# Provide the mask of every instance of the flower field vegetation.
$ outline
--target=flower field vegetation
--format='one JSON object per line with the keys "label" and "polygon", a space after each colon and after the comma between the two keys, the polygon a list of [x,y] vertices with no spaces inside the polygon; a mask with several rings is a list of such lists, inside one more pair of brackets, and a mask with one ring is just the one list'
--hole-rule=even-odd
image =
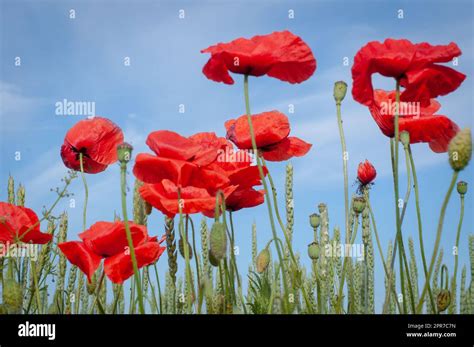
{"label": "flower field vegetation", "polygon": [[[334,83],[335,121],[339,128],[344,191],[339,208],[344,209],[344,220],[329,224],[329,206],[320,202],[317,211],[309,216],[308,227],[313,229],[314,236],[307,249],[294,249],[293,167],[287,160],[313,154],[311,140],[292,136],[289,118],[277,109],[252,114],[248,86],[262,78],[276,78],[284,83],[297,84],[316,77],[317,62],[312,50],[303,39],[287,30],[213,45],[201,51],[210,57],[201,71],[210,81],[232,85],[235,78],[243,78],[243,101],[246,112],[224,122],[226,137],[216,136],[215,129],[187,136],[164,129],[152,129],[146,139],[149,152],[135,154],[122,129],[110,119],[98,116],[80,120],[66,133],[57,157],[69,171],[57,192],[57,200],[40,214],[27,207],[27,187],[16,184],[12,176],[7,183],[8,200],[0,203],[0,242],[4,249],[39,250],[36,259],[30,256],[0,258],[2,302],[0,312],[6,314],[122,314],[127,313],[194,314],[350,314],[373,313],[399,314],[442,313],[474,314],[474,235],[463,233],[464,200],[468,193],[468,183],[458,180],[472,157],[471,129],[461,129],[448,116],[437,113],[442,106],[436,98],[456,91],[467,76],[445,64],[462,54],[456,43],[435,46],[425,42],[415,44],[403,38],[369,42],[357,52],[352,69],[352,91],[343,80]],[[389,144],[393,181],[393,212],[396,218],[391,242],[382,246],[370,195],[377,194],[377,170],[368,159],[358,165],[356,190],[349,189],[345,132],[358,131],[343,126],[343,101],[350,97],[365,106]],[[425,231],[420,205],[419,180],[411,147],[417,145],[444,156],[453,170],[439,209],[437,228],[431,253],[426,252]],[[87,184],[87,175],[106,175],[116,162],[120,169],[121,210],[113,220],[88,220],[88,199],[94,197]],[[257,247],[257,229],[254,224],[248,246],[253,250],[248,269],[238,268],[236,260],[234,219],[239,217],[238,211],[263,204],[267,206],[268,228],[273,232],[262,248]],[[58,214],[55,208],[59,201],[69,196],[68,188],[75,179],[82,181],[85,199],[82,214],[82,228],[76,237],[69,231],[67,213]],[[455,266],[447,266],[443,260],[442,238],[446,212],[452,199],[461,199],[456,233],[449,236],[454,246]],[[286,167],[285,190],[279,192],[266,162],[278,162]],[[378,309],[375,303],[375,265],[382,264],[385,291],[383,305]],[[404,216],[408,208],[416,210],[417,239],[406,237]],[[393,82],[393,90],[376,89],[371,80],[376,73]],[[151,218],[163,220],[163,231],[158,234],[146,227]],[[457,252],[460,247],[469,249],[470,262],[460,263]],[[312,267],[304,268],[301,257],[309,257]],[[278,206],[277,192],[285,197],[285,206]],[[406,167],[405,175],[400,175],[400,165]],[[358,258],[351,253],[359,245]],[[133,205],[133,216],[126,213]],[[134,186],[129,193],[126,185]]]}

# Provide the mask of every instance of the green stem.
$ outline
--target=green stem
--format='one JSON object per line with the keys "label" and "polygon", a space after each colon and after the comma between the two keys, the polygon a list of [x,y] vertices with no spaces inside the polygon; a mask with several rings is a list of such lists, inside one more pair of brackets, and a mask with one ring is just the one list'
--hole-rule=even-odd
{"label": "green stem", "polygon": [[124,161],[120,164],[121,174],[121,189],[122,211],[124,224],[131,258],[133,267],[138,297],[139,309],[141,314],[144,314],[145,312],[141,287],[141,283],[140,278],[134,246],[127,214],[126,193],[126,171],[127,165]]}
{"label": "green stem", "polygon": [[451,291],[452,295],[456,295],[457,269],[458,271],[458,262],[459,244],[461,231],[463,222],[464,212],[464,194],[460,194],[460,200],[461,208],[456,238],[456,243],[455,247],[456,247],[455,259],[454,272],[451,285]]}
{"label": "green stem", "polygon": [[449,202],[450,197],[453,190],[459,173],[458,171],[454,171],[452,177],[449,187],[444,199],[440,213],[439,218],[435,243],[431,259],[427,277],[425,283],[417,308],[417,313],[420,312],[423,306],[425,296],[428,288],[428,284],[431,278],[439,248],[442,232],[444,220],[445,215],[447,206]]}
{"label": "green stem", "polygon": [[[254,132],[251,116],[250,105],[249,101],[248,80],[248,75],[244,75],[244,92],[246,111],[247,118],[248,122],[252,145],[253,150],[256,157],[257,164],[261,180],[264,187],[265,194],[267,206],[271,227],[273,238],[277,239],[277,235],[273,216],[271,203],[268,188],[259,155]],[[284,266],[282,251],[279,244],[276,242],[276,247],[279,260],[281,264],[281,269],[285,295],[285,301],[284,299],[285,306],[287,306],[288,296],[288,288]]]}
{"label": "green stem", "polygon": [[83,182],[85,194],[84,204],[83,211],[83,231],[87,230],[86,229],[86,217],[87,213],[88,197],[88,187],[84,171],[83,160],[83,154],[84,153],[80,152],[79,157],[80,164],[81,176]]}
{"label": "green stem", "polygon": [[240,278],[240,275],[238,270],[234,252],[235,237],[233,221],[232,213],[233,212],[229,211],[229,217],[231,229],[231,245],[232,249],[231,256],[231,260],[233,264],[235,270],[235,274],[237,278],[239,295],[240,299],[242,303],[244,314],[247,314],[246,304],[242,293],[242,286]]}
{"label": "green stem", "polygon": [[[420,203],[419,192],[419,188],[415,166],[413,157],[410,145],[408,145],[405,151],[409,158],[414,182],[416,209],[418,225],[420,248],[424,273],[426,279],[428,276],[428,270],[426,260],[424,244],[423,239],[423,235],[422,224]],[[430,302],[433,312],[436,312],[436,307],[435,303],[429,282],[427,282],[427,289],[429,294]]]}
{"label": "green stem", "polygon": [[346,242],[349,238],[349,204],[348,181],[348,173],[347,162],[346,158],[347,152],[344,133],[341,112],[341,102],[336,102],[337,117],[339,132],[340,139],[342,151],[343,166],[344,184],[344,196],[345,218]]}
{"label": "green stem", "polygon": [[[200,270],[199,261],[195,239],[195,231],[194,224],[192,220],[189,216],[190,215],[186,215],[186,226],[188,222],[189,221],[191,225],[192,237],[193,246],[194,252],[195,263],[198,289],[198,293],[197,297],[199,297],[200,296],[201,288]],[[199,315],[200,313],[200,306],[198,303],[197,307],[197,311]]]}

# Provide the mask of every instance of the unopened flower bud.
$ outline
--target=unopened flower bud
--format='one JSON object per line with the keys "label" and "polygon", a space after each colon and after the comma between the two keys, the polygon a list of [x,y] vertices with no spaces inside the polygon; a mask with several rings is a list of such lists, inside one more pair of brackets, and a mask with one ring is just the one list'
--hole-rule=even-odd
{"label": "unopened flower bud", "polygon": [[308,245],[308,255],[312,260],[316,260],[319,258],[320,254],[320,248],[318,243],[317,242],[313,242]]}
{"label": "unopened flower bud", "polygon": [[117,149],[118,159],[120,163],[128,163],[131,159],[133,147],[129,144],[125,142],[117,146]]}
{"label": "unopened flower bud", "polygon": [[358,214],[362,213],[366,206],[366,201],[364,197],[360,196],[357,196],[353,198],[353,211],[357,214]]}
{"label": "unopened flower bud", "polygon": [[343,81],[339,81],[334,83],[334,98],[337,104],[341,103],[345,97],[347,90],[347,84]]}
{"label": "unopened flower bud", "polygon": [[449,160],[451,167],[456,171],[460,171],[464,169],[468,164],[471,158],[472,152],[472,144],[471,131],[468,127],[458,132],[454,138],[450,142],[448,146]]}
{"label": "unopened flower bud", "polygon": [[449,290],[444,289],[440,291],[437,297],[437,308],[439,312],[445,311],[449,306],[451,302],[451,294]]}
{"label": "unopened flower bud", "polygon": [[256,261],[256,268],[258,273],[263,273],[268,267],[270,263],[270,252],[267,246],[258,254]]}
{"label": "unopened flower bud", "polygon": [[410,143],[410,136],[409,132],[405,131],[402,131],[399,136],[400,138],[401,143],[403,144],[404,148],[407,148]]}
{"label": "unopened flower bud", "polygon": [[462,196],[466,194],[467,192],[468,185],[467,182],[461,181],[460,180],[457,184],[457,189],[458,193]]}
{"label": "unopened flower bud", "polygon": [[321,220],[320,215],[316,214],[318,213],[314,213],[309,216],[310,222],[311,227],[314,228],[314,229],[319,227]]}
{"label": "unopened flower bud", "polygon": [[[183,244],[184,243],[182,238],[180,238],[178,244],[179,251],[182,257],[185,258],[185,256]],[[191,246],[189,242],[187,242],[188,248],[188,255],[189,259],[192,259],[193,255],[192,247]]]}
{"label": "unopened flower bud", "polygon": [[225,228],[223,224],[219,222],[215,222],[212,227],[209,237],[210,243],[210,252],[217,262],[219,262],[225,257],[227,248],[227,238]]}

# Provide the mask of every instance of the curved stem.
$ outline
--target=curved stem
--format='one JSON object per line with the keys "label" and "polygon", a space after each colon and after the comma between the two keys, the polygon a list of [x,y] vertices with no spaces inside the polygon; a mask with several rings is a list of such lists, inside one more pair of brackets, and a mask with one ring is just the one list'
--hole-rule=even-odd
{"label": "curved stem", "polygon": [[81,177],[83,182],[85,195],[83,211],[83,231],[87,230],[86,229],[86,217],[87,213],[88,197],[88,187],[84,171],[83,160],[83,154],[81,151],[79,154],[80,167],[81,173]]}
{"label": "curved stem", "polygon": [[461,208],[456,238],[456,243],[455,247],[456,247],[454,271],[452,280],[451,285],[451,291],[452,295],[456,295],[456,285],[457,277],[458,263],[459,243],[462,226],[463,222],[464,212],[464,194],[460,194],[460,200]]}
{"label": "curved stem", "polygon": [[140,279],[136,257],[129,223],[128,218],[127,212],[126,195],[126,171],[127,165],[124,161],[120,164],[121,174],[121,191],[122,211],[127,240],[134,272],[134,274],[138,296],[138,300],[140,313],[144,314],[145,312],[143,301]]}
{"label": "curved stem", "polygon": [[[419,194],[419,188],[415,166],[413,156],[411,150],[411,146],[410,148],[409,144],[405,150],[409,158],[414,182],[416,209],[418,225],[420,248],[424,273],[426,279],[428,276],[428,271],[424,247],[423,236],[422,222],[421,215],[420,203]],[[427,289],[429,294],[430,302],[433,312],[436,312],[436,307],[435,303],[429,282],[427,282]]]}
{"label": "curved stem", "polygon": [[441,238],[444,220],[445,215],[447,206],[449,202],[450,197],[453,190],[459,173],[458,171],[454,171],[452,177],[449,187],[444,199],[440,213],[437,230],[436,238],[434,247],[426,280],[417,308],[417,312],[421,311],[424,302],[424,298],[426,294],[428,286],[434,267],[438,251]]}

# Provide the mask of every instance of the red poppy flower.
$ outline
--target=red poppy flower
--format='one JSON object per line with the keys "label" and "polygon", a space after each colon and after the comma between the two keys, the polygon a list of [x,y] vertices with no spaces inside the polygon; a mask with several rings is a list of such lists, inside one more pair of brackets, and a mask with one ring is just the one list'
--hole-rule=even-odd
{"label": "red poppy flower", "polygon": [[433,46],[425,42],[414,44],[405,39],[398,40],[392,39],[386,39],[383,43],[375,41],[369,43],[358,51],[354,59],[354,64],[352,68],[353,86],[352,93],[355,100],[370,107],[373,103],[373,89],[371,75],[375,72],[387,77],[392,77],[399,80],[401,86],[405,88],[400,97],[402,101],[416,101],[421,102],[423,107],[429,105],[431,99],[441,95],[445,95],[457,89],[464,80],[466,76],[449,67],[435,64],[451,61],[455,57],[461,55],[461,51],[455,43]]}
{"label": "red poppy flower", "polygon": [[40,232],[40,225],[38,217],[33,210],[23,207],[4,202],[0,202],[0,243],[15,243],[20,242],[38,244],[45,244],[51,241],[52,235]]}
{"label": "red poppy flower", "polygon": [[208,79],[218,82],[222,82],[233,85],[234,81],[228,72],[258,76],[266,75],[291,83],[300,83],[306,80],[313,74],[316,69],[316,61],[309,46],[299,37],[288,31],[276,32],[267,35],[255,36],[250,39],[240,38],[228,43],[220,43],[202,50],[201,53],[210,53],[211,57],[204,67],[203,72]]}
{"label": "red poppy flower", "polygon": [[[180,194],[181,202],[178,199],[178,186],[169,180],[165,179],[156,184],[144,184],[139,190],[140,194],[143,199],[169,217],[172,218],[179,213],[179,202],[181,205],[182,213],[187,214],[202,213],[213,216],[216,202],[216,195],[211,193],[204,188],[200,188],[193,186],[185,186],[180,189]],[[222,191],[226,200],[232,192],[236,190],[237,186],[226,186]]]}
{"label": "red poppy flower", "polygon": [[[295,156],[297,157],[305,155],[310,149],[312,145],[296,137],[289,137],[290,129],[288,118],[283,114],[277,111],[270,111],[251,116],[254,132],[256,144],[264,159],[271,161],[283,161]],[[230,120],[225,123],[227,131],[227,138],[236,144],[239,149],[251,149],[252,145],[249,126],[247,116],[244,115],[238,118]]]}
{"label": "red poppy flower", "polygon": [[375,179],[376,175],[376,170],[374,166],[367,160],[366,160],[358,165],[357,177],[361,185],[365,186],[366,185],[370,184]]}
{"label": "red poppy flower", "polygon": [[239,188],[230,194],[225,201],[227,211],[237,211],[244,208],[248,208],[257,206],[264,203],[265,190],[256,190],[253,188]]}
{"label": "red poppy flower", "polygon": [[121,129],[111,121],[105,118],[99,117],[93,117],[95,118],[82,120],[75,124],[66,134],[61,150],[61,156],[65,166],[76,171],[80,171],[80,153],[83,153],[83,163],[84,171],[92,174],[101,172],[105,170],[107,166],[117,161],[117,146],[123,142],[124,138]]}
{"label": "red poppy flower", "polygon": [[[79,234],[82,241],[71,241],[58,244],[58,246],[69,261],[84,272],[90,282],[93,275],[99,266],[102,259],[105,259],[104,264],[104,271],[108,278],[114,283],[120,284],[133,275],[133,266],[129,252],[124,222],[97,222],[87,230]],[[159,246],[164,240],[157,241],[156,237],[149,237],[145,226],[129,222],[138,267],[140,268],[156,262],[164,251],[165,247]]]}
{"label": "red poppy flower", "polygon": [[[442,115],[435,115],[441,106],[436,100],[432,99],[426,107],[420,106],[417,114],[416,111],[417,105],[401,102],[400,105],[399,132],[406,131],[410,134],[410,143],[417,143],[424,142],[429,143],[430,148],[436,153],[446,152],[450,141],[459,132],[459,127],[447,117]],[[395,98],[395,91],[389,92],[382,90],[375,90],[374,95],[374,104],[369,108],[372,115],[377,124],[385,135],[390,137],[394,137],[394,115],[393,106],[396,105]]]}

